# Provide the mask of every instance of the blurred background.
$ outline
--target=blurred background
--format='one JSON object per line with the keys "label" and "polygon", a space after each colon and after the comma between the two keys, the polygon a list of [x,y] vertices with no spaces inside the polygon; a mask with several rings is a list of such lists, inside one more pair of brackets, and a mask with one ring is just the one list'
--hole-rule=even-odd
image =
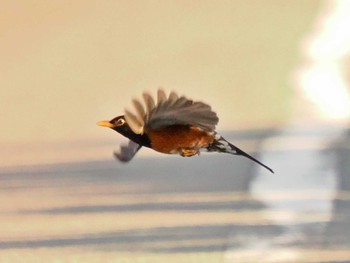
{"label": "blurred background", "polygon": [[[349,129],[350,103],[349,91],[350,17],[350,1],[284,0],[182,1],[1,1],[0,12],[0,117],[2,121],[0,132],[0,262],[350,262],[350,173]],[[96,122],[123,114],[124,109],[145,90],[154,94],[159,87],[210,104],[221,120],[216,130],[237,146],[252,154],[275,170],[274,175],[244,158],[211,154],[190,158],[162,155],[143,148],[131,163],[124,165],[113,160],[112,153],[124,139],[113,131],[96,126]]]}

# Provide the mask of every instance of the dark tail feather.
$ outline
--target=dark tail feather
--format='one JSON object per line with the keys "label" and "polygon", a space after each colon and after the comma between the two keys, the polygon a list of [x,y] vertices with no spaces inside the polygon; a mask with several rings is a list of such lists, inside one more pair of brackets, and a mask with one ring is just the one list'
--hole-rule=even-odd
{"label": "dark tail feather", "polygon": [[274,172],[271,168],[264,164],[259,161],[253,157],[237,147],[233,145],[220,136],[217,140],[216,138],[213,143],[207,148],[209,152],[210,151],[216,151],[220,152],[227,153],[244,156],[245,157],[257,163],[262,166],[268,170],[272,173],[274,173]]}
{"label": "dark tail feather", "polygon": [[242,150],[235,146],[230,143],[229,142],[230,147],[234,149],[237,153],[237,155],[241,155],[259,164],[268,170],[272,173],[274,173],[274,172],[271,168],[264,164],[259,161],[253,157]]}

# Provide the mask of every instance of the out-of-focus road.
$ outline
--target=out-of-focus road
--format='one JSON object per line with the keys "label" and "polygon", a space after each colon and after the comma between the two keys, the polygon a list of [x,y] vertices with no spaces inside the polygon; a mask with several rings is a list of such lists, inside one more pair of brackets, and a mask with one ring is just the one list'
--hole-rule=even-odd
{"label": "out-of-focus road", "polygon": [[242,134],[227,134],[228,139],[236,138],[256,156],[275,170],[275,175],[245,159],[222,154],[206,154],[192,158],[165,156],[158,158],[137,158],[127,165],[111,161],[32,167],[0,173],[0,262],[311,262],[350,262],[350,164],[349,135],[342,133],[331,141],[324,140],[335,130],[326,129],[294,131],[289,134],[280,134],[275,131],[254,131]]}

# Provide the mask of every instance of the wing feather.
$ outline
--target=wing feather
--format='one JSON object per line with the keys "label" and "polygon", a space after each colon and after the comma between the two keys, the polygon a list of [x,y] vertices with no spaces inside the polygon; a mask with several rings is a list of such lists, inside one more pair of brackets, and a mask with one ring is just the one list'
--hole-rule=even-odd
{"label": "wing feather", "polygon": [[155,107],[155,103],[151,95],[145,92],[144,94],[143,92],[143,98],[146,105],[146,116],[150,114],[150,113]]}
{"label": "wing feather", "polygon": [[165,92],[161,89],[159,89],[157,93],[157,104],[159,105],[166,102],[167,98]]}
{"label": "wing feather", "polygon": [[137,134],[142,134],[143,132],[144,127],[144,123],[143,122],[141,123],[135,115],[128,110],[126,108],[124,117],[127,123],[132,130]]}
{"label": "wing feather", "polygon": [[[144,93],[143,97],[146,107],[146,112],[139,101],[134,104],[137,112],[136,116],[127,110],[125,116],[128,124],[133,131],[138,134],[142,134],[145,130],[150,129],[154,130],[173,125],[192,125],[207,131],[214,131],[215,127],[218,122],[218,118],[215,112],[213,112],[210,106],[202,102],[195,102],[183,96],[179,97],[174,91],[170,93],[169,97],[167,97],[164,91],[160,89],[157,93],[157,104],[154,103],[154,99],[148,93]],[[139,119],[143,114],[143,120]]]}
{"label": "wing feather", "polygon": [[115,151],[114,154],[115,157],[122,162],[129,162],[135,155],[142,146],[133,142],[130,139],[127,145],[121,145],[120,149],[119,151]]}
{"label": "wing feather", "polygon": [[137,119],[142,123],[143,123],[145,115],[146,115],[143,105],[137,100],[135,99],[132,100],[133,104],[136,111]]}
{"label": "wing feather", "polygon": [[174,92],[172,91],[169,96],[169,99],[168,99],[171,103],[172,104],[176,103],[176,102],[178,99],[178,95]]}

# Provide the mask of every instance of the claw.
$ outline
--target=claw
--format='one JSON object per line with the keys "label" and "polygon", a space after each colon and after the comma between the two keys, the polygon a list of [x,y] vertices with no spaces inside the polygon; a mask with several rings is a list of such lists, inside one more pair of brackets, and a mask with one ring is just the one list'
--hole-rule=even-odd
{"label": "claw", "polygon": [[180,155],[184,157],[190,157],[194,155],[199,154],[199,153],[198,149],[188,148],[182,148],[180,151]]}

